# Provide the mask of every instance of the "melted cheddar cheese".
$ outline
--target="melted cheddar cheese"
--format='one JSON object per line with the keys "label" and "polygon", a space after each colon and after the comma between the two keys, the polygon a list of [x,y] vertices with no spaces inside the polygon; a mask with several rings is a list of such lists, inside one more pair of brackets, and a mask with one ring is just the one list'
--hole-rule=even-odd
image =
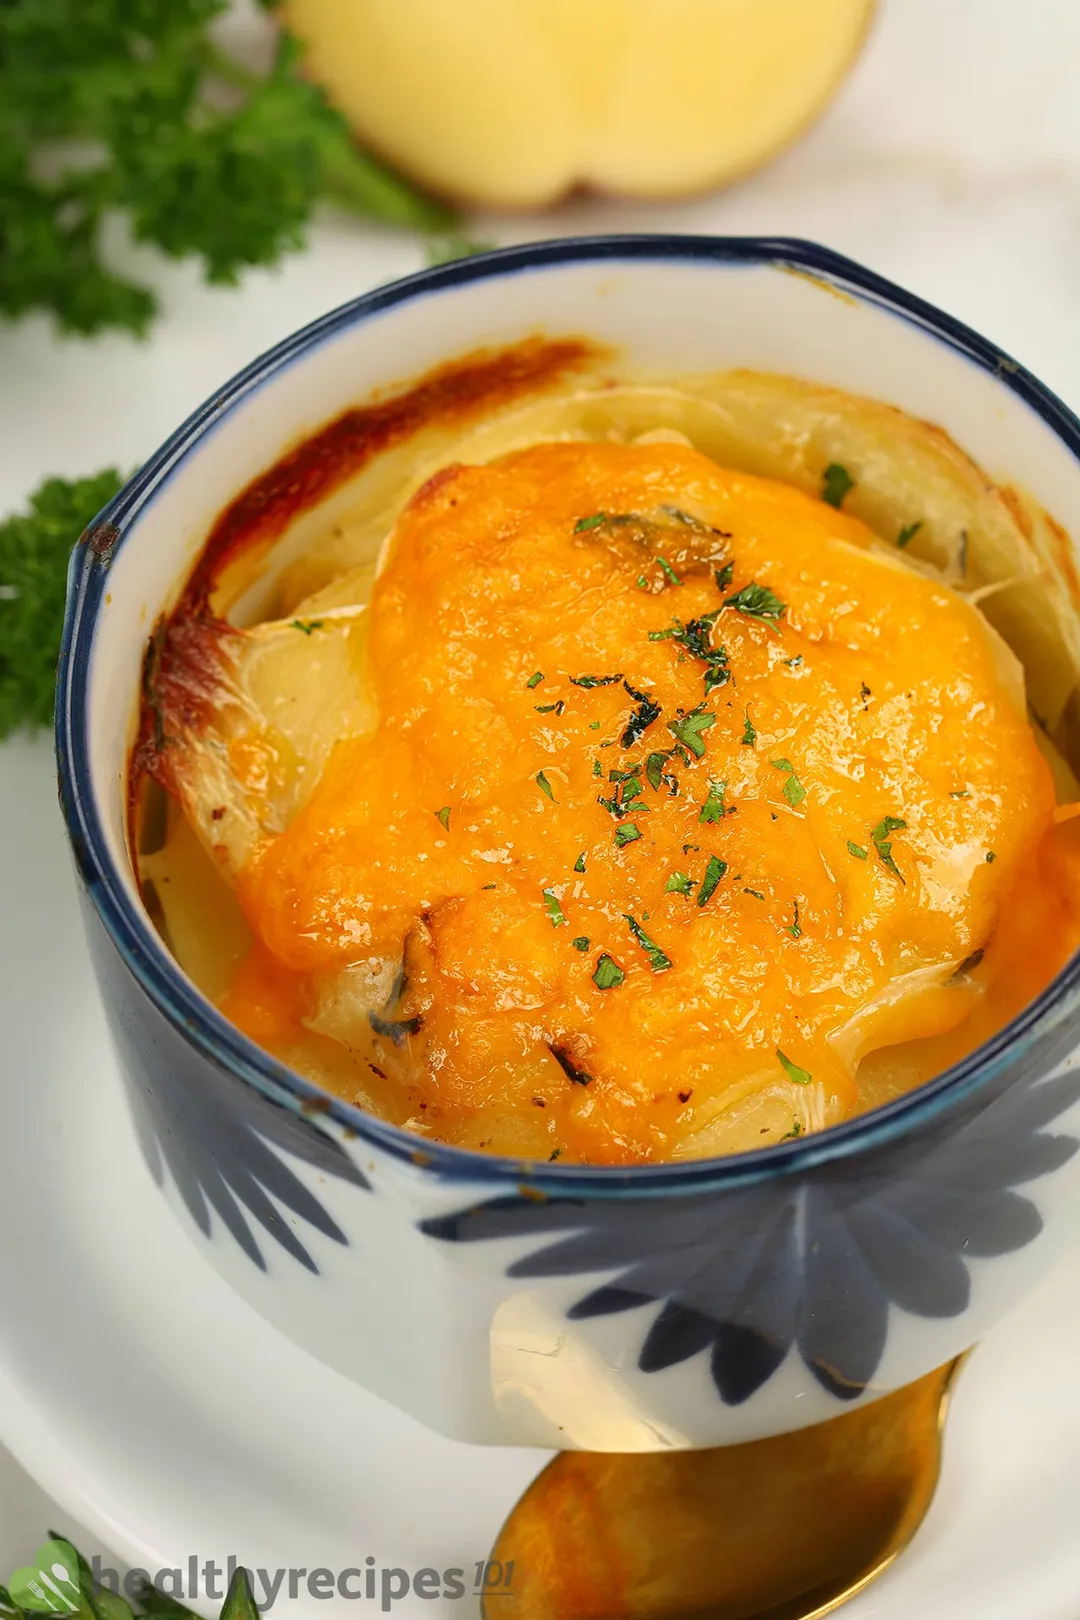
{"label": "melted cheddar cheese", "polygon": [[1024,991],[1039,989],[1076,944],[1074,843],[1054,833],[1054,786],[1027,720],[1017,664],[969,601],[886,551],[859,520],[781,483],[725,470],[684,444],[545,444],[485,466],[451,466],[429,481],[400,515],[369,606],[365,672],[378,722],[333,747],[314,790],[281,833],[262,837],[239,876],[238,893],[256,941],[221,1005],[254,1038],[294,1062],[305,1041],[343,1048],[357,1077],[352,1095],[428,1136],[506,1153],[593,1163],[642,1162],[750,1148],[836,1123],[868,1104],[860,1073],[881,1048],[958,1054],[994,1026],[999,957],[1017,966],[1009,929],[1024,939]]}

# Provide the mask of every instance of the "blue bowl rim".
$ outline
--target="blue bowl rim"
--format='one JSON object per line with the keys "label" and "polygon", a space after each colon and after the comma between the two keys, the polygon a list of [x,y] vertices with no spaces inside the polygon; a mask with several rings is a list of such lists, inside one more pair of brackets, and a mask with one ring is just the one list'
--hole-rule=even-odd
{"label": "blue bowl rim", "polygon": [[[132,903],[109,850],[90,780],[88,737],[88,679],[96,626],[106,592],[108,569],[85,544],[73,552],[57,685],[56,744],[61,805],[76,862],[101,921],[128,968],[162,1015],[206,1058],[275,1103],[309,1117],[333,1122],[347,1139],[357,1139],[446,1182],[482,1183],[512,1195],[523,1183],[557,1198],[704,1193],[800,1173],[887,1145],[962,1103],[1080,1007],[1080,951],[1044,991],[992,1039],[934,1079],[879,1108],[804,1138],[725,1157],[640,1166],[566,1166],[492,1155],[423,1139],[324,1091],[266,1053],[238,1031],[186,979],[144,913]],[[601,235],[550,240],[497,250],[425,270],[368,292],[329,312],[261,355],[212,394],[135,474],[94,520],[119,529],[114,556],[140,516],[193,449],[225,416],[299,357],[386,309],[469,282],[578,262],[690,261],[723,266],[769,266],[802,274],[915,325],[996,378],[1038,415],[1080,462],[1080,419],[1026,368],[968,326],[867,268],[823,246],[801,239],[661,234]]]}

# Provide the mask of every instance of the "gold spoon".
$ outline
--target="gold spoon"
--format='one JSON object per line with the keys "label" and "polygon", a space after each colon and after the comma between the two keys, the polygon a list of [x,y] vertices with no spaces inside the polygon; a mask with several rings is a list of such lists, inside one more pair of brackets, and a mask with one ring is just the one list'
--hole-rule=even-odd
{"label": "gold spoon", "polygon": [[496,1540],[482,1612],[486,1620],[814,1620],[831,1612],[888,1568],[910,1541],[929,1507],[940,1471],[941,1437],[958,1358],[919,1381],[828,1422],[777,1437],[725,1448],[644,1454],[562,1452],[545,1468],[517,1503]]}

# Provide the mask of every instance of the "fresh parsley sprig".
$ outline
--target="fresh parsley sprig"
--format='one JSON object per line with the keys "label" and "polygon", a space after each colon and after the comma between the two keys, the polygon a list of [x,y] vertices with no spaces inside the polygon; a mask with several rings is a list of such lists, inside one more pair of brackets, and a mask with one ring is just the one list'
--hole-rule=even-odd
{"label": "fresh parsley sprig", "polygon": [[63,624],[67,568],[73,545],[103,506],[117,493],[124,480],[116,469],[108,469],[95,476],[76,480],[48,478],[30,498],[27,509],[0,523],[0,740],[17,730],[50,726],[52,720],[56,666]]}
{"label": "fresh parsley sprig", "polygon": [[283,30],[269,71],[255,74],[216,44],[212,25],[228,10],[228,0],[7,0],[0,8],[0,313],[12,317],[44,309],[65,332],[89,334],[111,327],[143,333],[158,309],[153,292],[113,270],[102,250],[102,228],[110,214],[125,214],[133,236],[174,257],[196,257],[211,283],[232,284],[248,266],[269,265],[300,245],[317,201],[324,198],[360,215],[425,232],[446,231],[453,214],[356,146],[345,121],[316,86],[298,73],[300,45]]}

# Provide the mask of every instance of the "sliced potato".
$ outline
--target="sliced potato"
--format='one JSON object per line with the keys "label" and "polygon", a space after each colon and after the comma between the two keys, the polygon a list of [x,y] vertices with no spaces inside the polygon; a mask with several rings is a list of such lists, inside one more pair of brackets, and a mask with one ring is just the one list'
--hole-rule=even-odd
{"label": "sliced potato", "polygon": [[377,717],[363,669],[366,626],[366,607],[353,605],[257,626],[249,630],[220,629],[215,635],[194,724],[175,723],[184,708],[173,692],[160,700],[169,744],[162,754],[162,768],[193,829],[228,881],[233,883],[262,840],[281,831],[310,794],[335,743],[373,728]]}

